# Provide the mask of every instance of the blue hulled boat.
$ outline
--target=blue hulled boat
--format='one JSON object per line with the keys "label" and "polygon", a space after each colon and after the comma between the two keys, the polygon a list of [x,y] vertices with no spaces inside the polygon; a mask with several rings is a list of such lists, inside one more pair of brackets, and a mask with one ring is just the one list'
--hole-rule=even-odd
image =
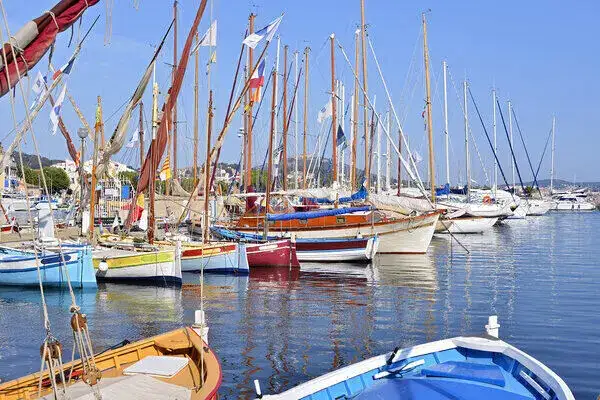
{"label": "blue hulled boat", "polygon": [[498,326],[496,316],[489,319],[485,335],[480,337],[460,337],[433,342],[404,349],[396,349],[390,353],[368,359],[322,376],[277,395],[261,396],[259,383],[255,381],[258,398],[269,399],[300,399],[304,400],[365,399],[459,399],[570,400],[575,399],[565,382],[545,365],[522,351],[497,338]]}
{"label": "blue hulled boat", "polygon": [[[79,246],[75,248],[65,249],[62,256],[59,252],[45,250],[37,252],[42,281],[45,287],[67,287],[67,271],[73,288],[96,287],[96,280],[92,262],[92,252],[89,246]],[[0,285],[23,286],[39,286],[38,271],[34,251],[21,250],[8,247],[0,247]]]}

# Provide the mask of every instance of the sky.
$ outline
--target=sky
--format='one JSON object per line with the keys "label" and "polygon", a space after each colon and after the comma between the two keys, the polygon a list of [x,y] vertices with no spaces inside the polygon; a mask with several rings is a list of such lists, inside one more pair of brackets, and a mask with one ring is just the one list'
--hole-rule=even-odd
{"label": "sky", "polygon": [[[496,90],[507,120],[506,102],[511,100],[535,170],[540,159],[552,122],[552,115],[556,115],[556,143],[555,178],[580,181],[600,181],[600,169],[594,167],[600,142],[599,81],[600,58],[596,41],[600,34],[596,18],[600,11],[600,4],[592,1],[578,2],[576,7],[557,1],[506,1],[502,2],[460,1],[399,2],[394,0],[366,0],[366,19],[368,31],[392,97],[392,102],[412,149],[421,155],[420,174],[427,175],[427,139],[422,113],[425,103],[421,13],[426,10],[431,73],[436,182],[444,183],[445,174],[442,61],[447,60],[449,73],[448,84],[450,180],[452,184],[464,184],[465,164],[462,83],[466,76],[488,132],[492,135],[492,88]],[[330,87],[329,35],[334,32],[350,59],[354,59],[354,32],[360,23],[360,0],[329,1],[213,0],[212,15],[218,22],[217,62],[212,68],[211,83],[215,99],[215,133],[222,126],[238,55],[250,12],[256,13],[256,28],[262,27],[282,13],[284,18],[279,30],[282,45],[289,44],[291,60],[295,51],[300,51],[300,69],[304,47],[310,46],[309,101],[309,152],[313,152],[320,127],[316,121],[318,111],[328,102]],[[101,96],[108,139],[160,40],[172,19],[172,2],[165,0],[122,0],[113,3],[110,43],[105,43],[107,4],[102,2],[85,12],[81,29],[76,23],[74,33],[75,39],[100,14],[100,20],[86,41],[66,84],[88,121],[93,122],[97,96]],[[193,57],[186,73],[179,101],[179,167],[192,165],[193,107]],[[493,181],[493,156],[472,102],[468,101],[468,118],[478,151],[471,147],[472,180],[482,185]],[[68,156],[62,135],[51,136],[49,109],[46,105],[35,122],[34,131],[44,156],[62,159]],[[52,6],[57,0],[39,0],[32,2],[4,1],[11,33]],[[254,165],[261,165],[267,148],[270,98],[266,98],[255,125]],[[373,56],[368,52],[369,95],[376,105],[377,112],[385,114],[390,108]],[[200,0],[179,0],[178,44],[180,54]],[[204,158],[207,85],[204,70],[209,51],[204,47],[200,52],[202,71],[200,75],[200,158]],[[171,35],[157,63],[156,79],[164,93],[168,87],[173,59],[173,40]],[[237,115],[226,138],[221,161],[239,162],[241,141],[237,134],[242,122]],[[498,113],[497,126],[498,156],[508,179],[512,181],[510,158],[505,131]],[[9,95],[0,100],[0,118],[5,121],[0,132],[0,141],[6,146],[14,137]],[[353,90],[353,75],[340,50],[335,51],[336,76],[346,85],[346,104]],[[65,64],[75,45],[69,46],[70,30],[59,35],[53,58],[53,65]],[[82,125],[72,109],[67,103],[63,108],[63,118],[78,148],[77,128]],[[532,181],[532,175],[522,145],[515,143],[517,161],[524,181]],[[138,166],[138,150],[122,150],[114,160]],[[548,178],[550,174],[550,151],[548,147],[538,179]],[[274,66],[276,46],[272,43],[267,53],[267,73]],[[200,35],[208,29],[211,14],[209,5],[200,25]],[[24,118],[24,106],[17,90],[17,120]],[[151,89],[144,96],[146,118],[150,117]],[[47,72],[47,55],[31,71]],[[288,154],[294,155],[294,125],[292,121]],[[298,133],[301,148],[302,113],[300,108]],[[137,116],[135,112],[129,135],[137,128]],[[298,91],[302,107],[303,86]],[[519,142],[516,127],[513,132],[515,142]],[[363,160],[362,140],[358,159]],[[283,53],[281,49],[280,74],[283,67]],[[350,135],[347,116],[345,134]],[[24,149],[32,151],[30,139]]]}

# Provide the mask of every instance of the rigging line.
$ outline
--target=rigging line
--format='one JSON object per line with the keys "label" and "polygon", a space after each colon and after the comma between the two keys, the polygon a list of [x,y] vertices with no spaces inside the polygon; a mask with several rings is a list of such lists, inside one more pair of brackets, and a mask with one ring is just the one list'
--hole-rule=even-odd
{"label": "rigging line", "polygon": [[509,145],[509,146],[513,160],[514,160],[515,168],[517,172],[522,190],[523,190],[523,193],[526,193],[524,185],[521,176],[512,144],[510,140],[509,133],[507,129],[505,121],[501,107],[497,95],[496,100],[496,101],[503,125]]}
{"label": "rigging line", "polygon": [[[508,181],[502,168],[497,155],[495,151],[494,152],[494,147],[492,142],[490,138],[484,123],[478,107],[471,92],[470,87],[468,87],[469,94],[474,105],[481,124],[486,136],[488,142],[496,160],[503,179],[507,187],[509,187]],[[514,201],[514,193],[510,192],[513,199]]]}
{"label": "rigging line", "polygon": [[552,129],[550,129],[543,151],[539,162],[537,168],[535,175],[536,179],[537,177],[543,160],[549,143],[551,138],[552,133]]}
{"label": "rigging line", "polygon": [[[411,162],[414,169],[414,174],[409,164],[405,161],[394,140],[392,140],[391,136],[386,126],[383,126],[380,120],[379,123],[382,129],[386,134],[393,148],[403,164],[411,179],[416,182],[419,189],[432,208],[434,207],[428,196],[428,194],[420,177],[416,163],[410,151],[410,148],[404,134],[403,129],[398,117],[385,80],[370,37],[368,35],[368,42],[376,65],[386,93],[388,102],[394,115],[399,132],[400,137],[407,151],[409,160]],[[340,48],[345,58],[349,65],[351,64],[344,50],[340,44]],[[366,95],[366,93],[363,86],[358,82],[359,86]],[[368,101],[372,109],[371,100],[367,97]],[[356,79],[358,79],[355,71],[353,70]]]}
{"label": "rigging line", "polygon": [[411,58],[407,72],[405,76],[404,85],[403,84],[399,97],[398,101],[399,99],[400,104],[402,103],[405,90],[408,86],[409,81],[408,83],[409,75],[410,75],[412,71],[413,65],[415,65],[416,56],[416,52],[422,36],[422,27],[420,27],[419,32],[415,41]]}
{"label": "rigging line", "polygon": [[512,108],[512,115],[515,121],[517,129],[518,130],[522,145],[523,145],[528,162],[529,165],[533,176],[533,184],[537,187],[538,191],[540,194],[540,196],[542,196],[541,192],[539,188],[539,185],[537,181],[536,174],[534,171],[530,156],[525,143],[523,135],[518,122],[517,117],[514,111],[514,105]]}
{"label": "rigging line", "polygon": [[470,136],[472,140],[471,141],[475,149],[479,159],[480,165],[484,173],[486,183],[490,184],[489,176],[488,175],[487,170],[484,163],[478,148],[476,140],[470,127],[469,126],[469,130]]}

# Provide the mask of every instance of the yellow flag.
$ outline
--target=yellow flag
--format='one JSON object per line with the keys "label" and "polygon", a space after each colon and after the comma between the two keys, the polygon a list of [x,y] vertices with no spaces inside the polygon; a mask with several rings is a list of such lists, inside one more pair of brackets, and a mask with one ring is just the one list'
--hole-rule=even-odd
{"label": "yellow flag", "polygon": [[138,207],[143,208],[144,208],[144,195],[145,194],[141,193],[137,196],[136,204]]}
{"label": "yellow flag", "polygon": [[216,51],[217,50],[213,51],[210,58],[209,63],[216,63],[217,61]]}
{"label": "yellow flag", "polygon": [[168,155],[167,155],[164,162],[160,173],[159,176],[162,181],[165,181],[171,178],[170,160]]}

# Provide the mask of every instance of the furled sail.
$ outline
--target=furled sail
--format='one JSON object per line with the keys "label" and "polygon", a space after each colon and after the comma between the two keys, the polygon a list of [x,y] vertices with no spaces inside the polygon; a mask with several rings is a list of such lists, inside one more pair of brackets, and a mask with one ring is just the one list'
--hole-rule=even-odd
{"label": "furled sail", "polygon": [[171,112],[180,91],[187,66],[194,37],[206,6],[207,0],[202,0],[197,12],[194,22],[190,30],[179,62],[177,68],[174,81],[168,98],[165,104],[163,113],[156,137],[149,149],[145,160],[140,172],[136,193],[143,193],[149,185],[151,179],[155,178],[156,168],[160,162],[168,142],[168,122],[171,118]]}
{"label": "furled sail", "polygon": [[111,157],[120,151],[125,142],[129,125],[133,111],[140,101],[152,75],[154,63],[162,48],[174,22],[172,22],[167,31],[163,37],[161,42],[154,54],[138,85],[133,94],[110,139],[103,150],[99,152],[96,174],[97,179],[101,179],[107,171],[108,165]]}
{"label": "furled sail", "polygon": [[[10,42],[3,45],[3,49],[6,55],[7,65],[4,65],[4,56],[0,64],[0,96],[4,95],[19,81],[19,72],[21,77],[26,76],[28,71],[35,66],[54,43],[58,34],[72,26],[75,21],[80,18],[85,10],[99,2],[99,0],[61,0],[59,3],[39,17],[27,23],[11,37]],[[7,81],[5,68],[8,68],[9,81]],[[14,47],[16,55],[11,51],[11,42]]]}

